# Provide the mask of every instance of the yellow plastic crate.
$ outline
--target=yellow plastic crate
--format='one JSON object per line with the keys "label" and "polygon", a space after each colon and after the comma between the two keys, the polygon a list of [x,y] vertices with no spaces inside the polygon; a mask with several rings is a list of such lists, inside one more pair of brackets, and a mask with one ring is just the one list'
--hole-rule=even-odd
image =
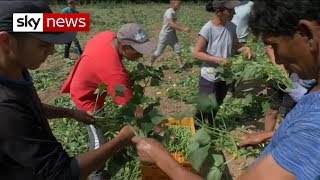
{"label": "yellow plastic crate", "polygon": [[[142,180],[170,180],[170,179],[158,166],[141,163],[141,174]],[[193,135],[194,133],[195,135],[195,130],[194,121],[192,117],[188,117],[181,120],[176,120],[172,118],[169,119],[164,121],[163,123],[168,125],[171,126],[190,126]],[[171,155],[183,166],[191,171],[193,170],[192,167],[191,163],[187,161],[183,154],[178,152],[171,153]]]}

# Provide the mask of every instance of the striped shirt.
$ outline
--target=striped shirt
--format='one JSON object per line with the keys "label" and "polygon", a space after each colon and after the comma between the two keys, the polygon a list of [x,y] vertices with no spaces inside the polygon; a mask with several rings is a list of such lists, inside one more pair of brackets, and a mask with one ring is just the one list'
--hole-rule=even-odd
{"label": "striped shirt", "polygon": [[263,152],[261,158],[271,153],[275,161],[283,168],[295,175],[297,180],[320,180],[320,103],[320,92],[316,92],[305,95],[290,112],[286,117],[284,121],[274,135],[271,142]]}

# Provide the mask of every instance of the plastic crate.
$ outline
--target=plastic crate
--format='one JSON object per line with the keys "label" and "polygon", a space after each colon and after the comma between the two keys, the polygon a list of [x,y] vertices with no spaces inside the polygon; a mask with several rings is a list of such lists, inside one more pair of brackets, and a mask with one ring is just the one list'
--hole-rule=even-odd
{"label": "plastic crate", "polygon": [[[142,180],[170,180],[170,179],[158,166],[141,163],[141,174]],[[168,124],[170,126],[190,126],[193,135],[194,133],[195,135],[195,130],[194,121],[192,117],[188,117],[181,120],[176,120],[172,118],[168,119],[163,122],[164,124]],[[191,171],[193,170],[191,163],[187,161],[183,154],[178,152],[171,153],[171,155],[183,166],[187,169]]]}
{"label": "plastic crate", "polygon": [[[142,180],[170,180],[170,179],[158,166],[154,165],[149,165],[141,164],[141,174]],[[180,163],[182,166],[191,171],[193,170],[192,167],[193,166],[189,163]]]}

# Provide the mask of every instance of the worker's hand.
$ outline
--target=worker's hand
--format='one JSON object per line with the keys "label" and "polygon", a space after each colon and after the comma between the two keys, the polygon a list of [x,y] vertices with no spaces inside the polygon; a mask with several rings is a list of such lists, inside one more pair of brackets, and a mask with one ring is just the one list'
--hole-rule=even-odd
{"label": "worker's hand", "polygon": [[221,58],[219,64],[222,65],[227,64],[229,61],[225,58]]}
{"label": "worker's hand", "polygon": [[185,27],[184,30],[186,33],[190,33],[191,32],[191,28],[187,27]]}
{"label": "worker's hand", "polygon": [[83,123],[87,125],[95,123],[94,122],[94,118],[90,112],[88,112],[80,110],[71,110],[71,114],[72,118],[78,121],[79,122]]}
{"label": "worker's hand", "polygon": [[119,133],[116,137],[117,138],[123,143],[121,145],[123,148],[132,146],[133,144],[131,140],[135,135],[134,134],[134,133],[131,128],[127,125],[125,126],[121,129]]}
{"label": "worker's hand", "polygon": [[243,47],[245,48],[243,52],[244,53],[246,54],[248,59],[251,60],[255,57],[254,56],[252,52],[251,48],[247,47]]}
{"label": "worker's hand", "polygon": [[242,147],[240,146],[252,145],[256,145],[264,142],[268,140],[272,137],[273,133],[274,132],[260,132],[262,133],[247,134],[241,137],[240,136],[240,140],[237,144],[237,146],[238,146]]}
{"label": "worker's hand", "polygon": [[154,139],[150,138],[143,138],[136,136],[132,138],[132,141],[136,146],[137,151],[141,161],[151,163],[157,163],[157,162],[159,158],[163,158],[166,156],[171,156],[167,151],[162,144]]}

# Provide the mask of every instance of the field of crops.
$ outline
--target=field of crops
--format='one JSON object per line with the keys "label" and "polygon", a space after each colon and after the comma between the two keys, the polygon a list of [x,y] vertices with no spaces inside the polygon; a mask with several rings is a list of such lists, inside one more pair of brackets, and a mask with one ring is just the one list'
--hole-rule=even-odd
{"label": "field of crops", "polygon": [[[191,51],[201,27],[211,18],[211,14],[205,12],[205,4],[195,4],[187,3],[182,5],[178,21],[192,28],[190,35],[178,31],[178,36],[181,44],[183,57],[188,67],[185,71],[179,70],[176,62],[174,53],[168,48],[155,64],[155,68],[148,67],[149,57],[145,57],[138,62],[126,62],[125,64],[131,75],[134,85],[135,98],[127,108],[121,109],[107,97],[106,102],[105,113],[96,117],[96,123],[102,127],[107,138],[113,138],[121,126],[122,122],[130,123],[141,127],[141,131],[135,133],[141,136],[147,136],[157,138],[173,153],[180,152],[185,157],[184,161],[190,161],[194,169],[199,171],[207,179],[231,179],[239,175],[262,151],[262,147],[237,148],[236,144],[239,134],[254,132],[262,130],[264,112],[269,109],[272,102],[271,98],[262,93],[266,86],[271,86],[277,89],[281,89],[292,86],[286,75],[272,64],[267,58],[262,43],[252,41],[248,43],[254,50],[256,57],[255,61],[248,61],[241,55],[232,58],[230,63],[219,69],[221,78],[230,83],[235,83],[240,90],[233,95],[229,94],[222,106],[217,110],[214,98],[208,98],[198,97],[198,78],[201,64],[194,59]],[[145,4],[124,4],[103,3],[78,7],[79,12],[89,12],[91,16],[91,31],[87,33],[79,33],[78,38],[83,48],[89,39],[99,32],[106,30],[117,31],[121,25],[130,22],[136,22],[142,24],[148,32],[152,41],[156,43],[161,26],[163,13],[168,8],[168,4],[151,3]],[[42,101],[61,107],[75,108],[68,95],[59,94],[61,87],[76,62],[64,62],[63,57],[63,46],[56,46],[56,53],[50,57],[38,70],[32,72],[35,84]],[[85,126],[69,119],[52,120],[50,124],[55,135],[70,155],[74,155],[89,150],[88,138]],[[111,179],[141,179],[140,163],[133,148],[119,153],[107,163],[107,172]],[[193,134],[189,126],[173,127],[163,126],[166,130],[163,136],[152,133],[152,126],[168,118],[181,119],[194,116],[196,109],[205,112],[212,112],[217,111],[217,117],[213,127],[206,126],[205,118],[195,125],[200,128]],[[134,116],[132,109],[137,103],[146,108],[143,119],[138,121]],[[64,6],[53,6],[52,10],[59,11]],[[71,53],[71,58],[78,59],[76,53]],[[252,86],[246,86],[244,82],[254,82]],[[97,90],[98,94],[103,92],[103,85]],[[118,87],[118,92],[121,96],[122,87]],[[205,162],[205,168],[201,167]]]}

